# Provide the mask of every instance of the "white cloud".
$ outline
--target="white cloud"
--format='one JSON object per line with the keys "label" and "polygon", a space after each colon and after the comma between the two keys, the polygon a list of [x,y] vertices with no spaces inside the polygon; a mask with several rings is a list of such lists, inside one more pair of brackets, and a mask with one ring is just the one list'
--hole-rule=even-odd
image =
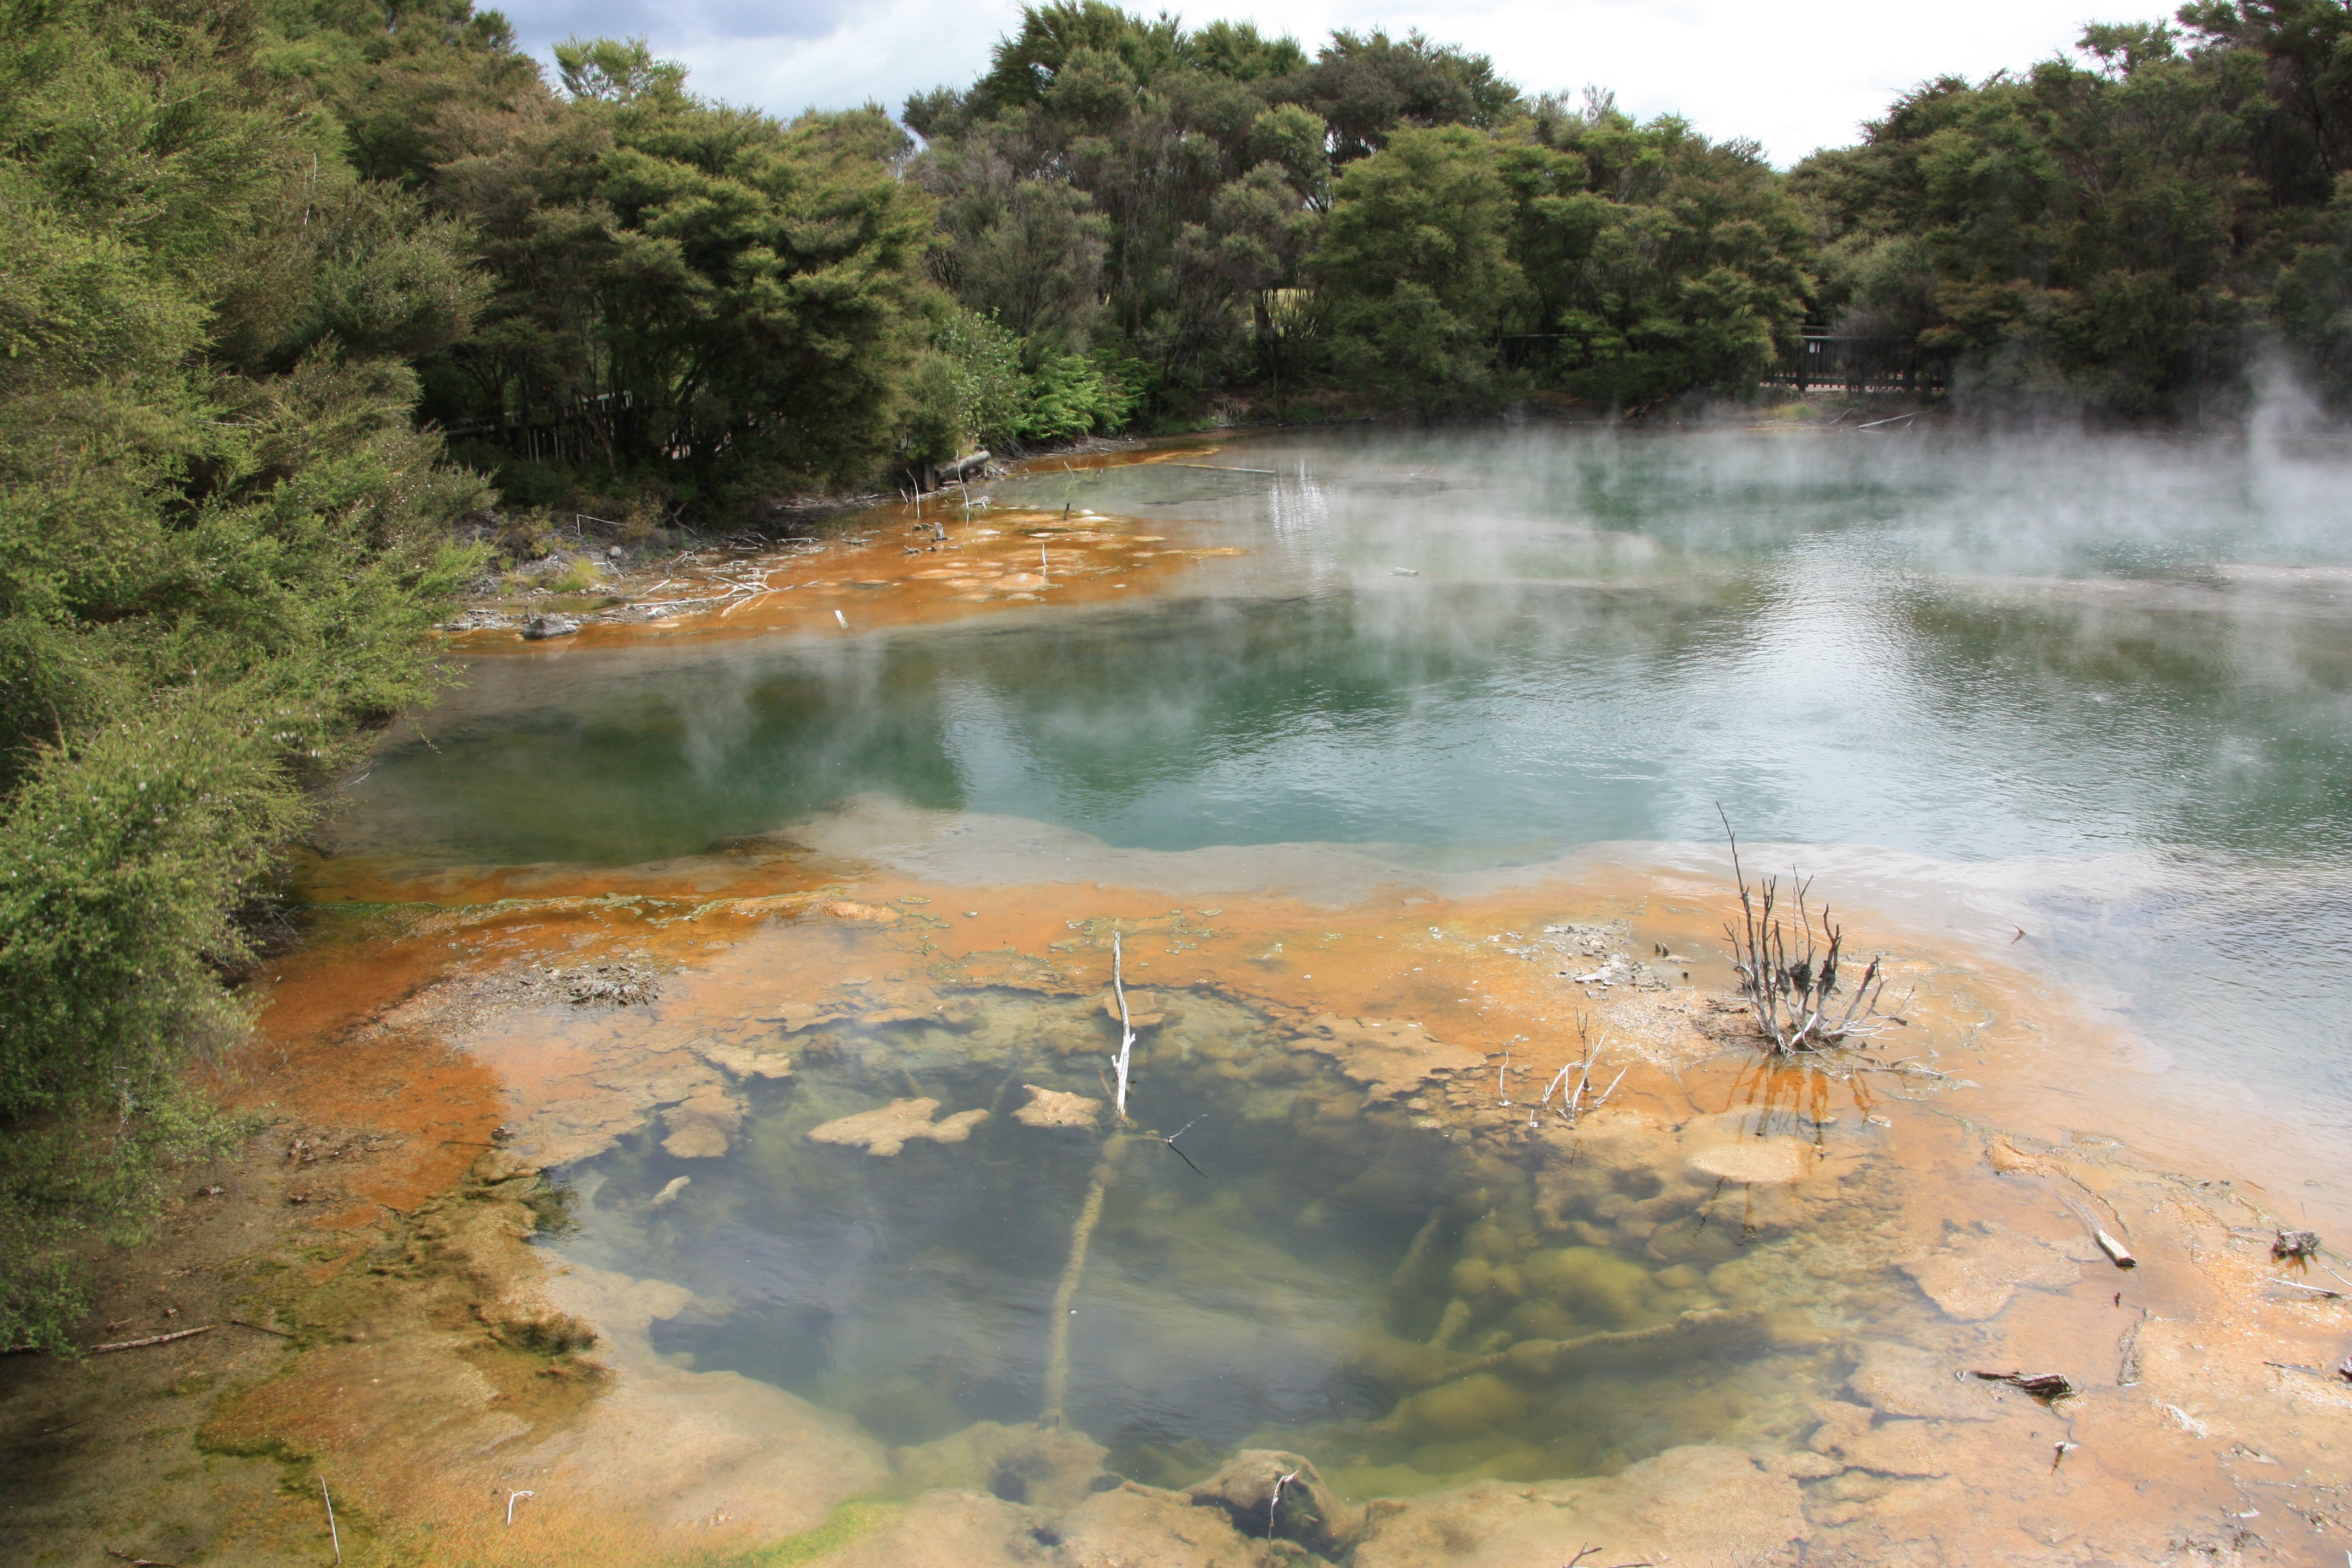
{"label": "white cloud", "polygon": [[[1644,117],[1677,112],[1714,137],[1752,136],[1783,166],[1820,146],[1846,144],[1901,91],[1940,74],[1958,73],[1977,79],[2002,68],[2017,69],[2070,47],[2084,20],[2129,18],[2133,6],[2077,13],[2037,0],[1985,0],[1968,7],[1886,5],[1881,0],[1814,0],[1769,6],[1751,0],[1420,0],[1382,6],[1369,0],[1318,0],[1273,7],[1214,0],[1181,9],[1189,24],[1229,16],[1296,36],[1311,50],[1335,27],[1411,29],[1493,56],[1503,74],[1531,92],[1595,84],[1615,90],[1622,107]],[[620,0],[527,0],[507,9],[528,43],[537,47],[573,31],[648,35],[658,53],[688,62],[698,91],[788,115],[808,107],[844,108],[876,100],[895,110],[909,93],[942,84],[967,85],[985,69],[990,45],[1018,24],[1018,4],[919,0],[691,0],[654,12],[627,10]]]}

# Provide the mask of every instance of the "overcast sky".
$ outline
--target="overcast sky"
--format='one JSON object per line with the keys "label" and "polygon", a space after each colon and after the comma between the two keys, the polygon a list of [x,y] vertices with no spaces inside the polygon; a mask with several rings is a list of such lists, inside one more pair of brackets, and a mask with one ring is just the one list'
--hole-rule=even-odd
{"label": "overcast sky", "polygon": [[[1849,144],[1895,94],[1939,73],[1983,77],[2068,49],[2084,20],[2144,20],[2169,9],[2161,4],[2098,5],[2098,0],[1974,0],[1974,4],[1924,5],[1874,0],[1318,0],[1260,5],[1218,1],[1173,8],[1192,26],[1224,16],[1297,37],[1310,53],[1334,27],[1411,29],[1492,56],[1504,75],[1529,92],[1600,85],[1615,90],[1621,106],[1643,117],[1678,112],[1711,137],[1751,136],[1783,167],[1818,147]],[[567,35],[647,36],[659,54],[688,63],[695,91],[788,116],[806,108],[844,108],[876,100],[896,112],[909,92],[944,84],[966,86],[984,70],[989,46],[1018,23],[1017,0],[678,0],[646,5],[628,0],[511,0],[500,5],[536,54]]]}

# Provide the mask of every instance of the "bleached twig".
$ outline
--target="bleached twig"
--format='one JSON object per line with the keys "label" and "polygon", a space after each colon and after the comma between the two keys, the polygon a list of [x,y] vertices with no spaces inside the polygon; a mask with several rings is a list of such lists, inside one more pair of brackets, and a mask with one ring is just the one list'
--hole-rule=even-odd
{"label": "bleached twig", "polygon": [[1114,984],[1121,1024],[1121,1042],[1119,1051],[1113,1060],[1116,1076],[1115,1109],[1118,1116],[1123,1121],[1126,1117],[1125,1106],[1129,1089],[1131,1052],[1135,1038],[1123,984],[1123,951],[1120,934],[1114,930]]}
{"label": "bleached twig", "polygon": [[[1551,1094],[1566,1085],[1571,1074],[1577,1075],[1574,1086],[1562,1095],[1559,1110],[1561,1114],[1572,1126],[1583,1110],[1583,1096],[1590,1087],[1592,1072],[1607,1037],[1605,1029],[1598,1038],[1591,1035],[1589,1016],[1580,1016],[1578,1022],[1578,1032],[1584,1047],[1582,1056],[1566,1062],[1547,1089],[1542,1103],[1549,1104]],[[1598,1110],[1601,1100],[1596,1100],[1591,1109]]]}
{"label": "bleached twig", "polygon": [[1294,1470],[1277,1478],[1269,1499],[1269,1515],[1268,1540],[1274,1539],[1279,1505],[1283,1488],[1296,1479],[1299,1472]]}

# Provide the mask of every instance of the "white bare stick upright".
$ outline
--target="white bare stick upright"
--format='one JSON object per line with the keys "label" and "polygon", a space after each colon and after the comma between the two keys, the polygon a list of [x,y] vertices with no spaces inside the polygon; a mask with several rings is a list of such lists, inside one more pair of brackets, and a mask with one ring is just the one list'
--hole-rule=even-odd
{"label": "white bare stick upright", "polygon": [[1114,930],[1114,984],[1121,1024],[1121,1046],[1113,1062],[1116,1074],[1115,1109],[1122,1121],[1126,1117],[1125,1105],[1129,1089],[1131,1052],[1135,1038],[1123,984],[1123,950],[1119,933]]}

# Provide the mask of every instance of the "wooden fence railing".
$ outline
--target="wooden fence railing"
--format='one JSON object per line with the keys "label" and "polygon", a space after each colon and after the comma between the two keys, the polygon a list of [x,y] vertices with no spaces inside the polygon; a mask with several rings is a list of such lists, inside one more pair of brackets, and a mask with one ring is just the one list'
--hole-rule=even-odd
{"label": "wooden fence railing", "polygon": [[1801,393],[1841,388],[1850,394],[1897,394],[1937,396],[1948,389],[1948,366],[1942,357],[1923,350],[1914,340],[1809,331],[1776,368],[1761,378],[1765,384],[1790,387]]}

